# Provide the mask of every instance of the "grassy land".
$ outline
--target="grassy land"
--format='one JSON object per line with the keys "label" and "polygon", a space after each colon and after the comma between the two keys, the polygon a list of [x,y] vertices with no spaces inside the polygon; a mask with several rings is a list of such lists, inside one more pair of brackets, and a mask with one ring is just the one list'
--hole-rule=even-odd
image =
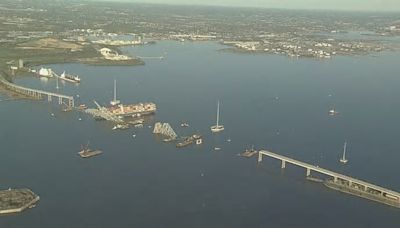
{"label": "grassy land", "polygon": [[[73,63],[73,62],[91,65],[119,65],[117,66],[126,65],[130,66],[133,65],[144,65],[143,61],[139,59],[135,59],[124,61],[114,61],[103,59],[96,49],[102,48],[91,44],[81,45],[80,50],[71,51],[71,49],[65,48],[62,45],[60,48],[54,47],[54,43],[50,48],[43,48],[43,45],[33,46],[34,42],[31,41],[25,44],[16,44],[12,47],[8,46],[4,46],[0,47],[0,69],[9,69],[10,65],[18,66],[18,59],[23,59],[26,67],[30,67],[44,64],[67,63]],[[75,45],[73,42],[71,45]],[[11,64],[6,64],[11,62]]]}

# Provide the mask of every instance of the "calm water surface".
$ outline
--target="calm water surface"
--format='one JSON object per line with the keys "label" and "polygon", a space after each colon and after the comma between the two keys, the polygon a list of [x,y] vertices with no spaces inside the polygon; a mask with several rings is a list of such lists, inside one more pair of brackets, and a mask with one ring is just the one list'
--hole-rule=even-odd
{"label": "calm water surface", "polygon": [[[115,78],[118,83],[118,98],[126,103],[152,101],[158,105],[158,113],[141,129],[130,129],[126,131],[113,131],[110,123],[96,121],[82,113],[75,112],[63,113],[56,104],[21,100],[0,102],[0,188],[30,187],[42,198],[37,207],[20,214],[0,218],[0,227],[9,228],[29,227],[33,228],[166,227],[387,227],[398,227],[400,223],[400,210],[337,192],[305,180],[305,170],[288,165],[286,170],[281,171],[279,162],[267,160],[258,166],[255,159],[240,158],[236,155],[251,145],[269,150],[400,191],[399,173],[400,149],[399,135],[400,127],[400,74],[399,53],[384,53],[377,56],[351,57],[337,57],[328,61],[308,59],[291,59],[279,56],[241,54],[219,51],[223,47],[214,43],[193,43],[161,42],[155,45],[125,49],[130,53],[147,57],[165,55],[164,60],[147,59],[145,66],[129,67],[98,67],[75,64],[50,65],[57,72],[65,71],[82,76],[82,83],[78,86],[60,83],[59,92],[76,96],[76,102],[94,106],[92,99],[106,105],[112,97],[112,85]],[[199,132],[205,136],[203,145],[177,150],[174,145],[157,141],[148,127],[155,121],[169,122],[180,135]],[[55,79],[45,82],[35,78],[19,78],[16,83],[55,92]],[[86,161],[77,155],[81,145],[88,142],[95,148],[103,149],[104,154]],[[226,130],[220,135],[211,135],[209,128],[215,121],[216,101],[221,100],[221,120]],[[338,162],[345,139],[348,143],[348,163],[345,167]],[[183,129],[178,126],[181,121],[188,121],[191,128]],[[341,113],[334,117],[327,115],[332,107]],[[221,147],[221,151],[214,151],[214,147]]]}

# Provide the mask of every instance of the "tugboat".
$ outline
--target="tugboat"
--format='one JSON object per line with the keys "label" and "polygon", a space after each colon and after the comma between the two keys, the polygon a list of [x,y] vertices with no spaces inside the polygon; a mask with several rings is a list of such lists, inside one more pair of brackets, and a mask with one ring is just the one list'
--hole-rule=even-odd
{"label": "tugboat", "polygon": [[78,154],[83,158],[87,158],[98,155],[102,153],[102,151],[98,150],[93,150],[88,147],[89,145],[89,141],[88,144],[84,147],[82,144],[82,149]]}
{"label": "tugboat", "polygon": [[183,138],[183,140],[182,141],[177,143],[176,146],[178,148],[184,147],[194,143],[196,142],[197,146],[198,145],[202,143],[201,137],[202,139],[202,136],[197,134],[194,134],[194,135],[187,137]]}

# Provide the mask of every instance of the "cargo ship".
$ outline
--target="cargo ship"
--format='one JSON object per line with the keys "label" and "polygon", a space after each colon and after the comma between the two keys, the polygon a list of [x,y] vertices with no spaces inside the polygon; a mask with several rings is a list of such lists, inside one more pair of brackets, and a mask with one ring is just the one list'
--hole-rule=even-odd
{"label": "cargo ship", "polygon": [[156,111],[156,104],[150,102],[134,104],[129,104],[125,105],[120,102],[116,97],[116,82],[114,79],[114,99],[110,102],[111,106],[107,107],[107,109],[110,113],[119,117],[139,117],[143,115],[147,115],[154,114]]}
{"label": "cargo ship", "polygon": [[75,75],[66,74],[65,71],[60,75],[60,79],[70,82],[76,83],[80,83],[81,80],[79,76]]}
{"label": "cargo ship", "polygon": [[139,117],[143,115],[147,115],[154,114],[156,111],[156,105],[153,103],[139,103],[137,104],[129,104],[125,105],[123,104],[113,105],[107,108],[108,111],[113,114],[117,116],[126,117]]}

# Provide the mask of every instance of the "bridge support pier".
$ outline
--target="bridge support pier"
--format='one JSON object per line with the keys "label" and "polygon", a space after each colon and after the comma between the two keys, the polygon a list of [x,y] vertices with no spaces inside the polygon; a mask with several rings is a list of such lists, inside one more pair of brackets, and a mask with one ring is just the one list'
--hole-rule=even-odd
{"label": "bridge support pier", "polygon": [[61,106],[62,103],[62,99],[63,98],[59,97],[58,102]]}
{"label": "bridge support pier", "polygon": [[262,162],[262,154],[260,153],[258,153],[258,161],[259,163]]}
{"label": "bridge support pier", "polygon": [[306,175],[306,177],[309,177],[311,174],[311,169],[307,168]]}
{"label": "bridge support pier", "polygon": [[52,100],[52,99],[51,95],[48,95],[48,102],[51,102]]}
{"label": "bridge support pier", "polygon": [[286,161],[284,160],[282,160],[281,167],[282,169],[286,168]]}

